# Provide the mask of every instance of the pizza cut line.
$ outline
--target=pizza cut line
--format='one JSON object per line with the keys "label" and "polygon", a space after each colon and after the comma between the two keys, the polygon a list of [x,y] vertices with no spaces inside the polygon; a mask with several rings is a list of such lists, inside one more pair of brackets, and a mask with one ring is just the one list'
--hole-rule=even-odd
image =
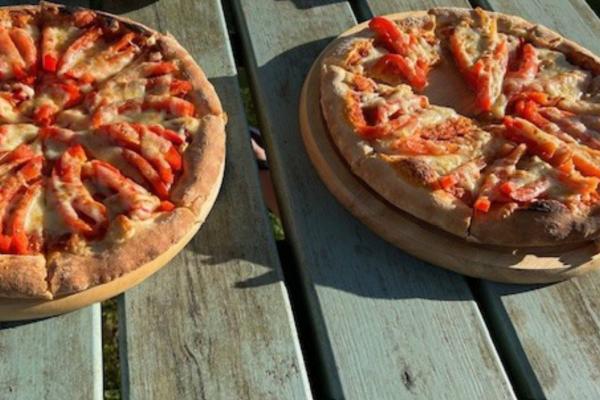
{"label": "pizza cut line", "polygon": [[487,244],[509,246],[544,246],[593,240],[600,236],[600,58],[551,31],[516,17],[474,9],[439,8],[394,19],[375,17],[368,24],[368,29],[338,39],[324,54],[321,69],[321,106],[331,138],[353,172],[390,203],[416,217],[469,240]]}
{"label": "pizza cut line", "polygon": [[212,204],[221,181],[224,162],[226,117],[214,90],[190,55],[170,36],[160,34],[132,21],[85,9],[71,9],[49,3],[38,5],[0,8],[0,297],[51,298],[83,290],[115,279],[160,257],[199,226]]}

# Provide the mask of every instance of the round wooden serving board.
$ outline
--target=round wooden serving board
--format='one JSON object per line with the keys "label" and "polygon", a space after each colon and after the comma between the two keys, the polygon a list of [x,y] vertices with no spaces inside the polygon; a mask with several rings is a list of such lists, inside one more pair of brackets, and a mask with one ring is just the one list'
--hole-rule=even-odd
{"label": "round wooden serving board", "polygon": [[[300,100],[300,125],[304,143],[310,158],[323,181],[336,198],[355,216],[381,237],[414,256],[436,265],[469,276],[510,283],[546,283],[564,280],[600,267],[600,257],[597,243],[591,242],[568,246],[540,248],[509,248],[474,244],[441,230],[402,211],[389,203],[372,190],[359,178],[353,174],[331,140],[320,109],[320,71],[321,61],[332,48],[331,43],[314,63],[305,81]],[[366,22],[343,33],[340,38],[359,32],[368,27]],[[389,14],[390,19],[399,19],[412,15],[419,15],[423,12]]]}

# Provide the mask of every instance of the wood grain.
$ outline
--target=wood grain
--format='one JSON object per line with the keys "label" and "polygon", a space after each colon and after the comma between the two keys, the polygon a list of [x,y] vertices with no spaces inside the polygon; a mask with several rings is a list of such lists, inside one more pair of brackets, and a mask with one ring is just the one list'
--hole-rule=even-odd
{"label": "wood grain", "polygon": [[75,312],[48,319],[17,323],[0,323],[0,398],[15,400],[45,399],[54,400],[73,400],[86,399],[99,400],[103,399],[102,384],[102,359],[100,306],[97,304]]}
{"label": "wood grain", "polygon": [[[43,320],[20,323],[0,323],[0,389],[0,398],[13,400],[46,399],[76,400],[84,398],[98,400],[103,399],[102,386],[102,365],[100,305],[96,304],[73,313]],[[9,5],[30,3],[25,1],[0,1],[0,5]],[[88,1],[67,1],[72,5],[89,6]]]}
{"label": "wood grain", "polygon": [[[510,366],[519,382],[521,395],[532,398],[564,399],[568,398],[587,399],[596,399],[600,397],[600,304],[597,299],[600,288],[600,273],[593,272],[583,277],[547,287],[518,287],[482,282],[482,289],[488,308],[501,336],[501,340],[509,341],[513,344],[507,347]],[[497,11],[514,14],[557,30],[568,37],[600,55],[600,43],[597,39],[600,31],[600,21],[583,0],[536,0],[524,2],[490,0],[489,4]],[[527,360],[518,354],[521,350],[526,354]]]}
{"label": "wood grain", "polygon": [[155,3],[104,2],[104,9],[114,12],[127,11],[126,15],[159,30],[171,32],[196,59],[213,82],[229,116],[228,135],[228,160],[223,188],[216,205],[203,228],[190,245],[165,269],[139,287],[126,293],[120,300],[120,319],[125,398],[135,399],[290,398],[310,398],[310,393],[274,243],[260,196],[255,164],[251,154],[235,71],[219,1],[166,0]]}
{"label": "wood grain", "polygon": [[464,279],[417,260],[379,239],[344,210],[327,191],[312,167],[304,150],[298,126],[298,101],[302,83],[313,61],[328,42],[355,23],[350,7],[344,2],[240,0],[233,2],[259,107],[261,123],[268,142],[269,154],[284,218],[286,234],[290,239],[299,267],[302,288],[310,308],[310,316],[318,343],[318,353],[327,384],[325,388],[315,388],[322,397],[357,399],[422,398],[511,398],[512,392],[500,365],[480,315]]}

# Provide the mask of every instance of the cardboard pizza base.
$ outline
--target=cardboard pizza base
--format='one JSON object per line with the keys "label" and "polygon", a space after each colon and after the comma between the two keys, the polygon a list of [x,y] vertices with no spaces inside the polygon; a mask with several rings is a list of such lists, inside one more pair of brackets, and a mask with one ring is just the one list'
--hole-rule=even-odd
{"label": "cardboard pizza base", "polygon": [[[600,267],[600,250],[597,243],[593,242],[564,246],[537,248],[512,248],[474,244],[422,221],[400,210],[371,190],[367,184],[353,174],[331,140],[320,109],[320,64],[332,47],[331,43],[314,63],[305,81],[300,100],[300,124],[302,137],[311,160],[324,183],[342,205],[378,235],[411,255],[441,267],[469,276],[502,282],[526,284],[556,282],[582,274]],[[446,78],[444,85],[434,93],[426,93],[434,104],[447,105],[457,101],[450,93],[469,93],[468,90],[456,92],[454,86],[463,84]],[[366,28],[368,23],[363,23],[343,33],[340,37],[351,35]],[[392,19],[399,19],[414,15],[422,15],[423,11],[388,15]],[[432,78],[443,80],[442,74]],[[435,90],[433,80],[429,86]]]}

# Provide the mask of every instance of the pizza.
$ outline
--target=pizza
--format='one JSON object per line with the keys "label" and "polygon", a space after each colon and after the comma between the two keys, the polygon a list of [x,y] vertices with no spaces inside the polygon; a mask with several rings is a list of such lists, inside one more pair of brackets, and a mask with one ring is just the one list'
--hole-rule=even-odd
{"label": "pizza", "polygon": [[437,8],[427,11],[372,18],[365,29],[341,37],[328,47],[321,59],[320,103],[325,122],[333,143],[354,174],[392,205],[448,232],[477,243],[515,247],[548,246],[589,241],[600,237],[600,58],[554,32],[516,17],[477,9]]}
{"label": "pizza", "polygon": [[90,288],[113,280],[161,257],[197,229],[215,200],[224,169],[226,118],[215,91],[191,56],[171,36],[161,34],[132,21],[85,9],[72,9],[48,3],[38,5],[0,8],[0,297],[50,299]]}

